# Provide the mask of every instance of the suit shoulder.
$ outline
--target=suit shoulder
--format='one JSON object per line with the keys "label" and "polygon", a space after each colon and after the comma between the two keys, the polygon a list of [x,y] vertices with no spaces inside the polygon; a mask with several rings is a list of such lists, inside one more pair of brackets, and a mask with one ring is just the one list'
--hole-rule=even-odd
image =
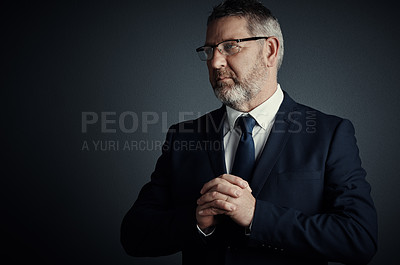
{"label": "suit shoulder", "polygon": [[305,128],[310,128],[311,125],[320,132],[325,132],[329,131],[333,133],[336,132],[345,132],[355,134],[355,129],[351,121],[345,118],[340,117],[335,115],[325,113],[312,107],[296,102],[291,110],[289,114],[289,120],[293,120],[299,124],[301,124]]}
{"label": "suit shoulder", "polygon": [[295,120],[296,119],[302,120],[313,119],[318,121],[323,124],[340,124],[344,119],[335,115],[327,114],[321,111],[314,108],[298,102],[291,98],[289,94],[284,90],[284,99],[282,103],[279,111],[284,114],[285,113],[289,113],[292,117],[296,116]]}
{"label": "suit shoulder", "polygon": [[303,118],[311,118],[311,117],[318,120],[319,121],[334,124],[338,124],[347,119],[345,119],[341,117],[323,112],[314,108],[300,103],[296,103],[296,105],[294,109],[293,110],[301,113]]}

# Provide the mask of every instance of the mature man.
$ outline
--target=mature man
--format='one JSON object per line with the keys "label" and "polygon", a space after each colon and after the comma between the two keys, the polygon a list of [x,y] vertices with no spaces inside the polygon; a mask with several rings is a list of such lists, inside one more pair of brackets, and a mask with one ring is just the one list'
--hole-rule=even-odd
{"label": "mature man", "polygon": [[137,200],[123,220],[121,235],[121,241],[126,251],[133,256],[153,256],[166,255],[182,251],[183,264],[327,264],[328,260],[352,264],[366,264],[376,252],[377,236],[376,212],[370,194],[370,187],[365,178],[366,172],[362,169],[352,125],[349,121],[322,113],[293,101],[277,82],[277,73],[283,58],[283,38],[278,22],[268,9],[256,1],[226,1],[214,8],[208,20],[205,45],[197,49],[201,59],[207,62],[210,82],[216,95],[224,103],[222,107],[193,121],[189,121],[172,126],[169,130],[162,154],[158,161],[150,182],[143,187]]}

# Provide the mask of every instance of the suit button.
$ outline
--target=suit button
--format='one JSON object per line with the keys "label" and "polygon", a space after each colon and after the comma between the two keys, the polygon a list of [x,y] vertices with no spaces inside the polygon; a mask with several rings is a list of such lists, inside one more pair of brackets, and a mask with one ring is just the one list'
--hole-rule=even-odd
{"label": "suit button", "polygon": [[279,249],[275,247],[274,250],[278,250]]}
{"label": "suit button", "polygon": [[231,249],[231,246],[228,246],[227,249]]}
{"label": "suit button", "polygon": [[284,249],[280,249],[280,251],[284,251]]}

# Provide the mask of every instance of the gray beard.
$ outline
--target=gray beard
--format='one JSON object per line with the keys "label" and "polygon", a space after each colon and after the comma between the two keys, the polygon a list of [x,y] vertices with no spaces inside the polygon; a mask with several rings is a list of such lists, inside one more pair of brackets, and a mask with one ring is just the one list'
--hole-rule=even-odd
{"label": "gray beard", "polygon": [[234,83],[232,86],[222,82],[218,83],[214,86],[214,93],[219,100],[224,104],[236,110],[242,111],[244,108],[244,104],[254,99],[259,93],[261,91],[263,82],[265,82],[267,78],[267,73],[261,69],[266,69],[266,66],[260,59],[254,66],[250,74],[244,80],[240,82],[235,76],[230,75]]}
{"label": "gray beard", "polygon": [[239,83],[237,80],[233,79],[234,83],[233,85],[228,85],[224,84],[216,85],[214,88],[214,93],[219,100],[224,104],[234,109],[239,110],[243,109],[242,106],[247,102],[248,102],[257,96],[261,89],[256,83],[251,84],[247,84]]}

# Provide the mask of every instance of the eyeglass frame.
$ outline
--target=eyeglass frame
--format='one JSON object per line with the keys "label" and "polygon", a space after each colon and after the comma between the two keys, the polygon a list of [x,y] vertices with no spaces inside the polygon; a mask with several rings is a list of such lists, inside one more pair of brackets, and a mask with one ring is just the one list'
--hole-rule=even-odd
{"label": "eyeglass frame", "polygon": [[[208,61],[212,59],[213,58],[214,50],[221,44],[225,42],[234,41],[237,43],[243,42],[256,40],[263,39],[267,39],[271,37],[271,36],[262,36],[258,37],[252,37],[240,39],[231,39],[225,40],[215,45],[205,45],[198,48],[196,50],[200,58],[200,60],[204,61]],[[212,48],[212,54],[211,58],[204,60],[202,60],[199,54],[200,50],[204,52],[204,48],[208,47],[206,48]],[[216,49],[223,55],[228,55],[229,57],[229,54],[223,54],[220,49]],[[231,54],[232,55],[236,54],[240,52],[240,49],[239,50],[237,53]],[[240,46],[238,47],[241,48]]]}

